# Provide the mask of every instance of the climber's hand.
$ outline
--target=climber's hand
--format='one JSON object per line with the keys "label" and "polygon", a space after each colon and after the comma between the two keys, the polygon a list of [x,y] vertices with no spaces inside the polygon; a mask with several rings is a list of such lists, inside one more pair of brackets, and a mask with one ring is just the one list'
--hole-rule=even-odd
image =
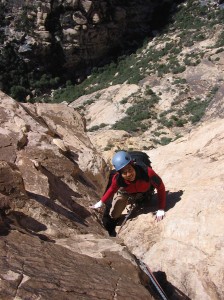
{"label": "climber's hand", "polygon": [[94,209],[98,209],[102,207],[103,203],[101,200],[99,201],[93,205],[90,206],[90,208]]}
{"label": "climber's hand", "polygon": [[163,210],[159,210],[156,212],[156,216],[155,219],[158,223],[160,221],[164,218],[165,214],[165,211]]}

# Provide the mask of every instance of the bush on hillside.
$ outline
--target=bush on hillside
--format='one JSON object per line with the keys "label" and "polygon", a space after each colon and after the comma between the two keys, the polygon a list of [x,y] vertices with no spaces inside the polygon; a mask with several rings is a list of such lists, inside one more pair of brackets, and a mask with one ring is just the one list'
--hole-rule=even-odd
{"label": "bush on hillside", "polygon": [[10,90],[11,97],[18,100],[18,101],[25,102],[26,100],[26,99],[28,92],[23,86],[13,86]]}
{"label": "bush on hillside", "polygon": [[139,123],[131,121],[133,120],[128,116],[126,117],[125,117],[121,120],[116,122],[112,127],[112,129],[120,130],[124,130],[128,132],[135,132],[139,129],[138,128]]}

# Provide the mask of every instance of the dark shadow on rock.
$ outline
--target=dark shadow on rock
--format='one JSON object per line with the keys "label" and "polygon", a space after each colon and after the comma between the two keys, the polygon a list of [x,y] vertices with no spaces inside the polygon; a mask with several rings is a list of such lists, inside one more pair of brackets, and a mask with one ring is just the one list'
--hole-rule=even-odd
{"label": "dark shadow on rock", "polygon": [[57,204],[52,200],[51,199],[41,195],[36,194],[31,192],[27,192],[28,196],[31,198],[44,206],[49,208],[55,212],[63,216],[72,221],[88,227],[84,219],[75,213],[76,212],[70,211],[61,206]]}
{"label": "dark shadow on rock", "polygon": [[0,236],[7,236],[9,234],[10,230],[10,226],[6,223],[0,222]]}
{"label": "dark shadow on rock", "polygon": [[[141,214],[154,213],[158,210],[158,201],[157,194],[154,194],[150,200],[147,199],[140,202],[139,203],[139,204],[134,210],[130,217],[130,219],[136,217]],[[166,200],[167,198],[166,205],[166,211],[167,211],[175,206],[177,202],[179,202],[181,199],[182,194],[183,196],[183,191],[181,190],[177,192],[171,192],[167,191],[166,194]]]}
{"label": "dark shadow on rock", "polygon": [[31,217],[26,215],[22,212],[15,211],[11,211],[7,216],[7,218],[18,224],[23,228],[30,231],[35,232],[45,231],[47,228],[47,226],[43,224]]}
{"label": "dark shadow on rock", "polygon": [[68,150],[65,154],[65,156],[69,159],[74,163],[78,163],[77,162],[79,158],[79,155],[73,151],[72,150]]}
{"label": "dark shadow on rock", "polygon": [[153,274],[157,280],[160,285],[167,296],[169,300],[191,300],[190,298],[177,288],[174,286],[168,281],[167,280],[166,273],[161,271],[156,271],[158,272],[153,272]]}
{"label": "dark shadow on rock", "polygon": [[181,196],[182,196],[184,192],[183,190],[180,190],[176,192],[171,192],[167,191],[167,200],[166,211],[167,211],[175,206],[177,202],[179,202],[181,200]]}
{"label": "dark shadow on rock", "polygon": [[5,236],[9,234],[11,230],[16,230],[24,234],[27,234],[31,236],[35,236],[44,241],[51,242],[56,242],[45,235],[37,232],[42,231],[43,231],[47,229],[47,227],[43,224],[31,217],[24,214],[25,213],[14,211],[10,211],[10,213],[2,217],[2,222],[0,228],[0,235],[5,235]]}
{"label": "dark shadow on rock", "polygon": [[[127,214],[123,214],[116,220],[112,219],[109,214],[112,204],[112,199],[108,200],[106,204],[105,208],[103,212],[102,219],[100,222],[109,233],[110,231],[115,234],[115,230],[116,226],[120,226],[123,227],[127,220],[130,220],[136,217],[141,214],[145,214],[152,213],[155,215],[155,213],[158,209],[158,201],[157,194],[153,194],[150,196],[146,196],[151,198],[150,199],[148,198],[144,199],[140,199],[140,201],[138,201],[138,205],[135,207],[131,213],[127,219],[127,217],[128,211]],[[167,200],[166,211],[174,207],[176,203],[180,201],[183,194],[183,190],[181,190],[177,192],[170,192],[168,190],[166,196]]]}
{"label": "dark shadow on rock", "polygon": [[88,181],[86,177],[85,178],[84,174],[79,174],[77,179],[84,185],[88,187],[94,189],[92,190],[96,190],[96,188],[92,183]]}
{"label": "dark shadow on rock", "polygon": [[[96,190],[96,188],[93,183],[92,184],[89,180],[81,170],[80,168],[80,174],[78,174],[77,179],[78,180],[84,185],[95,190]],[[65,156],[74,164],[78,166],[77,161],[79,156],[77,156],[79,155],[70,150],[66,151],[68,152],[60,152]]]}
{"label": "dark shadow on rock", "polygon": [[[127,220],[130,220],[138,216],[138,215],[152,213],[155,215],[157,210],[158,210],[158,199],[156,194],[153,194],[150,199],[144,199],[138,202],[138,204],[133,210],[129,216]],[[177,192],[171,192],[167,191],[166,196],[167,202],[166,207],[166,211],[167,211],[175,206],[175,204],[181,200],[181,195],[182,197],[183,191],[181,190]],[[123,226],[124,221],[127,215],[128,214],[124,214],[116,221],[116,225],[121,226]],[[111,205],[110,203],[109,209],[105,210],[104,217],[108,217]]]}
{"label": "dark shadow on rock", "polygon": [[[67,208],[73,213],[77,220],[78,219],[85,219],[91,215],[89,211],[86,208],[75,202],[74,198],[82,198],[82,195],[74,191],[65,183],[57,176],[53,174],[48,170],[45,167],[41,166],[41,172],[48,178],[50,194],[50,199],[47,198],[48,202],[57,199],[63,206]],[[37,195],[41,197],[43,196]],[[60,213],[60,209],[58,212]],[[70,211],[69,214],[70,216]]]}
{"label": "dark shadow on rock", "polygon": [[[6,236],[8,235],[10,231],[10,227],[7,223],[6,221],[5,223],[6,215],[5,210],[6,210],[5,208],[1,208],[0,211],[0,236]],[[9,208],[11,207],[6,207]]]}

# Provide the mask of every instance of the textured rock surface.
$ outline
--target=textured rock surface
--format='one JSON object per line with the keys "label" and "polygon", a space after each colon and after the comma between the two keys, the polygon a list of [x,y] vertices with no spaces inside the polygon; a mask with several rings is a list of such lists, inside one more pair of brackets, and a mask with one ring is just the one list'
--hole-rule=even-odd
{"label": "textured rock surface", "polygon": [[[1,93],[0,109],[1,113],[1,134],[8,140],[2,144],[0,149],[2,161],[1,166],[3,181],[1,191],[6,202],[15,197],[15,193],[17,189],[13,184],[17,184],[21,181],[24,185],[22,194],[26,190],[30,194],[25,196],[27,200],[21,205],[17,205],[17,209],[21,208],[27,211],[31,210],[39,221],[48,227],[47,231],[53,235],[61,234],[67,236],[69,229],[66,233],[61,225],[52,224],[51,219],[54,215],[56,223],[59,216],[70,224],[72,230],[85,231],[87,226],[85,219],[90,216],[90,212],[82,206],[84,203],[87,207],[99,197],[98,192],[105,188],[104,178],[107,174],[104,161],[97,154],[84,132],[84,126],[80,116],[71,108],[63,105],[48,105],[43,107],[43,111],[37,106],[19,104],[12,99]],[[80,157],[83,164],[83,169],[80,168],[79,163]],[[20,176],[17,181],[16,177],[19,171]],[[63,120],[58,116],[63,114],[64,112]],[[97,230],[102,231],[99,226]],[[51,115],[51,119],[47,118]],[[40,112],[38,115],[38,108]],[[32,200],[26,201],[31,198]],[[79,224],[80,228],[76,225]]]}
{"label": "textured rock surface", "polygon": [[153,299],[145,288],[139,284],[139,277],[135,266],[118,255],[110,253],[105,253],[105,257],[99,260],[73,252],[63,247],[50,243],[44,242],[30,236],[16,232],[12,232],[6,237],[1,237],[0,242],[1,250],[0,259],[1,275],[0,295],[1,299],[103,299]]}
{"label": "textured rock surface", "polygon": [[206,123],[202,123],[185,137],[167,146],[149,152],[155,170],[162,176],[168,191],[167,200],[168,198],[166,218],[161,223],[155,224],[154,217],[147,212],[153,211],[153,207],[147,208],[144,214],[139,215],[127,224],[121,234],[125,242],[136,255],[141,257],[152,267],[153,271],[162,271],[166,273],[168,280],[192,299],[223,299],[223,283],[224,269],[222,265],[224,240],[223,230],[224,222],[223,216],[224,212],[224,191],[223,187],[224,171],[224,144],[223,119],[215,119]]}
{"label": "textured rock surface", "polygon": [[86,95],[82,96],[75,101],[68,105],[75,108],[79,108],[85,105],[85,117],[87,120],[87,130],[94,126],[98,126],[103,123],[106,125],[112,125],[125,116],[125,112],[127,108],[131,106],[130,103],[122,103],[122,100],[127,99],[133,95],[139,90],[139,86],[134,84],[124,84],[120,85],[114,85],[106,89],[94,93],[90,95]]}
{"label": "textured rock surface", "polygon": [[106,183],[105,179],[107,172],[104,161],[96,152],[84,131],[84,124],[79,114],[72,108],[65,105],[26,105],[20,104],[0,92],[0,128],[1,138],[0,151],[1,155],[0,166],[0,266],[0,298],[5,300],[20,299],[147,299],[154,299],[145,287],[146,279],[137,266],[133,257],[121,241],[109,238],[101,225],[97,214],[91,214],[89,205],[97,201]]}
{"label": "textured rock surface", "polygon": [[[56,291],[61,298],[65,297],[90,299],[94,297],[110,299],[112,294],[119,299],[125,299],[124,291],[131,290],[127,299],[148,299],[152,297],[140,283],[140,279],[132,257],[120,239],[110,239],[100,225],[97,214],[91,215],[88,206],[99,198],[103,185],[103,179],[99,184],[92,178],[104,170],[103,164],[85,134],[81,117],[70,107],[63,105],[25,105],[17,103],[1,92],[1,126],[2,142],[0,150],[4,158],[0,165],[1,183],[0,187],[1,207],[7,214],[0,220],[1,232],[2,255],[0,276],[1,284],[0,294],[4,299],[25,298],[32,294],[48,299],[54,297]],[[223,167],[223,121],[215,112],[217,105],[211,102],[212,115],[209,110],[202,122],[183,138],[166,146],[149,152],[155,170],[162,176],[168,191],[168,200],[166,218],[160,223],[155,223],[152,212],[156,210],[156,202],[148,205],[125,224],[119,236],[133,253],[144,260],[154,272],[164,272],[169,282],[181,291],[182,296],[186,295],[191,299],[223,299],[222,287],[224,270],[222,265],[223,257]],[[80,162],[85,158],[85,152],[91,153],[95,166],[81,169],[77,155],[81,155]],[[92,282],[106,287],[103,294],[101,288],[92,290]],[[77,278],[88,278],[88,284],[84,279],[77,284]],[[43,274],[47,274],[43,284]],[[107,277],[112,281],[110,286]],[[83,267],[88,261],[88,267]]]}

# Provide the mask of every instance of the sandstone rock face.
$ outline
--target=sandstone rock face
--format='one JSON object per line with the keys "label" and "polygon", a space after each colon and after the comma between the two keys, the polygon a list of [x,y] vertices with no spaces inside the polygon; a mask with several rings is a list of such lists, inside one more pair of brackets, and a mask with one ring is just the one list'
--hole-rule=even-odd
{"label": "sandstone rock face", "polygon": [[9,208],[23,208],[25,205],[26,197],[26,193],[23,180],[20,172],[18,168],[13,164],[9,162],[4,161],[0,161],[0,175],[1,179],[0,190],[0,209]]}
{"label": "sandstone rock face", "polygon": [[136,255],[141,257],[152,267],[153,271],[162,271],[166,273],[168,280],[192,299],[223,299],[223,283],[224,269],[222,265],[224,240],[223,230],[224,222],[223,216],[224,210],[224,191],[223,187],[224,171],[224,144],[223,119],[212,119],[208,122],[202,123],[183,138],[168,145],[149,152],[153,167],[162,177],[167,189],[167,209],[166,218],[156,225],[153,215],[148,213],[157,209],[156,202],[142,214],[130,221],[120,233],[129,247]]}
{"label": "sandstone rock face", "polygon": [[84,130],[84,126],[81,116],[72,108],[62,104],[58,105],[24,104],[18,103],[0,92],[0,129],[1,137],[0,152],[1,156],[0,165],[0,263],[0,298],[9,300],[16,299],[142,299],[154,299],[145,287],[146,279],[136,264],[133,257],[121,241],[109,238],[101,224],[98,214],[94,214],[89,210],[89,205],[98,201],[105,187],[108,170],[105,167],[105,163],[100,156],[94,149]]}
{"label": "sandstone rock face", "polygon": [[[1,283],[0,294],[3,299],[26,298],[33,294],[48,300],[55,296],[55,290],[61,298],[68,296],[68,290],[71,298],[90,299],[95,296],[110,300],[112,295],[116,295],[117,299],[125,299],[127,294],[123,291],[130,290],[129,299],[151,299],[151,295],[140,284],[133,258],[119,239],[109,239],[99,222],[99,216],[90,212],[88,206],[99,199],[105,179],[98,183],[94,178],[99,173],[107,174],[103,167],[104,163],[94,149],[85,134],[82,118],[73,108],[63,104],[58,105],[34,104],[19,104],[1,92],[1,124],[0,131],[2,135],[1,152],[3,159],[0,163],[1,184],[0,189],[1,211],[5,212],[0,221],[1,231]],[[211,103],[212,114],[208,111],[202,122],[183,138],[166,146],[148,152],[154,168],[162,177],[167,189],[167,208],[166,217],[161,223],[155,223],[152,212],[157,209],[156,195],[151,203],[126,223],[119,235],[131,251],[146,262],[154,272],[165,272],[170,283],[191,299],[223,299],[222,287],[224,270],[222,265],[223,257],[223,155],[224,151],[223,138],[223,121],[215,113],[216,105]],[[95,164],[82,164],[86,153],[90,153],[93,157],[86,156]],[[40,275],[47,274],[44,286],[40,282]],[[88,278],[88,285],[85,279],[76,284],[78,278]],[[106,286],[104,294],[99,286]]]}
{"label": "sandstone rock face", "polygon": [[126,110],[133,105],[132,100],[137,94],[142,92],[141,87],[135,84],[126,84],[114,85],[110,87],[91,94],[82,96],[69,104],[69,106],[73,107],[80,111],[86,117],[86,126],[89,138],[92,142],[102,154],[103,157],[109,164],[115,149],[126,149],[130,148],[137,149],[142,149],[146,146],[152,145],[151,136],[148,132],[140,136],[138,135],[134,136],[123,130],[114,130],[110,128],[118,121],[127,116]]}
{"label": "sandstone rock face", "polygon": [[85,107],[85,117],[87,121],[87,130],[95,126],[99,126],[103,123],[106,125],[111,125],[115,124],[118,120],[122,119],[126,115],[125,113],[126,109],[131,106],[130,103],[124,103],[121,101],[129,98],[136,93],[139,89],[138,85],[132,84],[124,84],[120,85],[114,85],[110,87],[91,94],[92,95],[86,95],[82,96],[70,104],[68,105],[77,109],[83,106]]}
{"label": "sandstone rock face", "polygon": [[[44,242],[24,234],[22,235],[17,232],[13,232],[7,237],[0,238],[1,252],[1,260],[0,264],[1,268],[1,282],[0,293],[1,299],[87,299],[132,299],[153,299],[145,288],[139,284],[139,279],[136,271],[136,267],[123,258],[116,259],[120,256],[110,253],[106,253],[104,258],[99,260],[73,252],[63,247],[50,243]],[[129,276],[134,273],[137,276]]]}
{"label": "sandstone rock face", "polygon": [[[91,214],[81,206],[86,202],[86,207],[99,198],[98,192],[104,190],[105,186],[105,177],[108,171],[105,167],[105,163],[96,152],[84,132],[84,126],[81,118],[73,109],[63,105],[56,105],[44,106],[42,111],[38,105],[21,105],[1,92],[0,106],[1,116],[1,132],[7,141],[1,144],[1,156],[2,160],[1,167],[4,184],[2,188],[4,202],[10,202],[10,198],[15,198],[15,194],[16,189],[11,182],[17,183],[17,170],[14,164],[18,167],[21,173],[19,181],[24,185],[24,189],[21,193],[25,194],[24,191],[32,193],[26,199],[31,198],[34,200],[23,202],[23,206],[17,204],[17,208],[29,210],[32,205],[35,207],[44,205],[49,214],[51,208],[54,212],[51,216],[59,214],[63,218],[68,218],[73,229],[72,221],[76,220],[82,227],[81,232],[86,226],[85,219]],[[63,234],[63,228],[52,226],[49,218],[44,217],[45,213],[39,213],[39,221],[49,225],[48,231],[57,234]],[[78,165],[81,158],[83,169]],[[83,192],[85,189],[89,189],[90,193]],[[80,211],[77,213],[71,212],[75,209]],[[50,115],[52,119],[48,119]],[[37,211],[41,211],[39,207]]]}

